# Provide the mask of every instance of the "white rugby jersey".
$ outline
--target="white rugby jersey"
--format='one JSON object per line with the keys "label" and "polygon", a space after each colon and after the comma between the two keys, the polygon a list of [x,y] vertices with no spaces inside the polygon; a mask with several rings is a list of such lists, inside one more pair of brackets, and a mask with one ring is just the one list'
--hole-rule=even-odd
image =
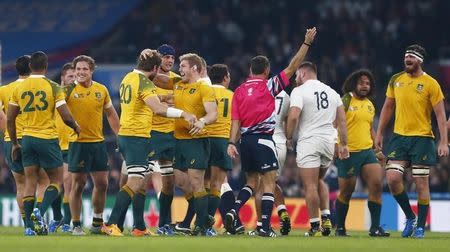
{"label": "white rugby jersey", "polygon": [[301,109],[298,128],[299,136],[298,141],[311,137],[320,137],[328,139],[330,141],[335,141],[337,137],[337,130],[334,128],[333,123],[336,117],[336,111],[339,106],[343,105],[341,98],[337,92],[327,85],[317,80],[308,80],[302,85],[293,89],[290,99],[290,107],[297,107]]}
{"label": "white rugby jersey", "polygon": [[284,91],[281,91],[275,98],[275,107],[276,119],[275,117],[276,122],[273,137],[274,141],[280,143],[285,143],[286,141],[285,122],[288,115],[288,113],[290,105],[290,99],[288,94]]}

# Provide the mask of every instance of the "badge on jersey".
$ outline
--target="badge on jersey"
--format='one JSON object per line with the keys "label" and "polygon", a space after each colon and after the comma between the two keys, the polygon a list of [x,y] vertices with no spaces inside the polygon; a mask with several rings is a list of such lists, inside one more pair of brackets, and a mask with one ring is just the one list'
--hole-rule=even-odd
{"label": "badge on jersey", "polygon": [[417,83],[416,89],[418,92],[422,92],[424,87],[424,85],[419,83],[418,85]]}

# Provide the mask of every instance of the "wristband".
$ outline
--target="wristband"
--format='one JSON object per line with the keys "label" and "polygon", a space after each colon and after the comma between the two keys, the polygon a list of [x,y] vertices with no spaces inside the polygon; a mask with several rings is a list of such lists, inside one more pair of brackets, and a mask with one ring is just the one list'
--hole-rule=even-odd
{"label": "wristband", "polygon": [[182,110],[170,107],[168,107],[166,113],[166,117],[171,118],[179,118],[183,115],[181,114],[185,111]]}
{"label": "wristband", "polygon": [[309,47],[312,45],[305,42],[303,42],[303,44],[308,46]]}
{"label": "wristband", "polygon": [[206,125],[206,120],[204,118],[200,118],[199,121],[201,121],[206,127],[207,123]]}
{"label": "wristband", "polygon": [[228,145],[232,145],[236,147],[236,144],[232,142],[228,142]]}

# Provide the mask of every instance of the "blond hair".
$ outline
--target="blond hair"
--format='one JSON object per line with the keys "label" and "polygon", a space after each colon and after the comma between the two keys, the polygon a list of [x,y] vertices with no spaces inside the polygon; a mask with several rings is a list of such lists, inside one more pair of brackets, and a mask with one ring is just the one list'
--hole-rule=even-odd
{"label": "blond hair", "polygon": [[202,58],[198,55],[194,53],[186,53],[188,54],[181,55],[179,58],[180,62],[184,60],[188,61],[188,62],[191,68],[192,67],[196,66],[196,71],[197,69],[198,73],[201,73],[203,68]]}

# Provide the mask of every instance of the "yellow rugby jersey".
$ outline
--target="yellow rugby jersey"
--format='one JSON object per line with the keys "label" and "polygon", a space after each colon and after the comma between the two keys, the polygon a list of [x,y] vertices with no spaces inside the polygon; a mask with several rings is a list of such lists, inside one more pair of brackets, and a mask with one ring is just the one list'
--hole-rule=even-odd
{"label": "yellow rugby jersey", "polygon": [[[183,110],[196,116],[198,119],[206,115],[203,103],[206,102],[215,102],[215,98],[214,91],[212,87],[200,81],[190,84],[185,84],[180,81],[174,85],[174,91],[175,107]],[[175,138],[179,139],[183,139],[202,138],[208,137],[206,130],[197,135],[193,136],[189,135],[189,126],[187,122],[182,118],[176,118],[175,121],[175,130],[174,134]]]}
{"label": "yellow rugby jersey", "polygon": [[348,146],[350,152],[355,152],[371,148],[373,147],[373,141],[371,136],[371,132],[373,120],[375,115],[375,108],[373,104],[370,100],[366,98],[362,100],[356,98],[350,93],[346,93],[342,98],[342,99],[346,113],[346,119],[348,134]]}
{"label": "yellow rugby jersey", "polygon": [[[152,130],[164,133],[168,133],[174,131],[175,125],[174,126],[175,121],[173,118],[169,118],[161,116],[155,114],[153,115],[152,126]],[[166,95],[173,94],[173,90],[161,89],[163,88],[156,87],[156,91],[157,95]],[[181,77],[179,75],[171,71],[169,73],[169,77],[172,79],[177,77],[177,78]]]}
{"label": "yellow rugby jersey", "polygon": [[[13,92],[17,85],[20,85],[23,81],[25,79],[17,79],[17,80],[6,85],[0,87],[0,101],[2,104],[2,110],[4,111],[5,115],[7,114],[9,102]],[[23,120],[22,113],[20,112],[16,119],[16,134],[18,139],[21,139],[23,134],[23,128],[24,124]],[[10,141],[10,139],[9,134],[7,130],[5,130],[4,137],[4,141]]]}
{"label": "yellow rugby jersey", "polygon": [[150,132],[152,129],[152,119],[153,113],[151,109],[146,105],[145,100],[153,96],[157,96],[156,92],[156,87],[153,82],[146,77],[140,70],[134,70],[127,74],[122,81],[120,88],[120,102],[121,106],[120,125],[120,129],[118,135],[125,136],[150,137]]}
{"label": "yellow rugby jersey", "polygon": [[216,99],[218,113],[216,122],[205,127],[209,137],[219,137],[228,139],[230,135],[231,125],[231,106],[232,102],[233,92],[221,85],[212,85]]}
{"label": "yellow rugby jersey", "polygon": [[395,133],[405,136],[421,136],[434,137],[433,134],[431,124],[431,114],[435,105],[444,99],[444,95],[438,82],[426,73],[419,77],[412,78],[405,72],[400,72],[392,77],[388,85],[386,95],[387,97],[395,99],[395,116],[394,133]]}
{"label": "yellow rugby jersey", "polygon": [[19,106],[24,121],[23,136],[30,136],[43,139],[54,139],[58,137],[55,124],[55,105],[59,102],[63,102],[65,97],[63,91],[58,84],[45,77],[44,75],[31,75],[15,88],[11,97],[10,103]]}
{"label": "yellow rugby jersey", "polygon": [[81,130],[80,134],[77,138],[76,134],[73,130],[69,142],[99,142],[104,140],[103,129],[103,112],[105,108],[109,108],[112,104],[107,88],[102,84],[92,81],[92,85],[86,88],[80,84],[74,83],[70,84],[66,89],[67,98],[66,99],[68,106],[74,118],[80,126]]}
{"label": "yellow rugby jersey", "polygon": [[55,111],[55,124],[57,131],[59,140],[59,144],[62,151],[68,150],[69,148],[69,139],[72,134],[73,134],[73,130],[68,126],[66,125],[57,111]]}

